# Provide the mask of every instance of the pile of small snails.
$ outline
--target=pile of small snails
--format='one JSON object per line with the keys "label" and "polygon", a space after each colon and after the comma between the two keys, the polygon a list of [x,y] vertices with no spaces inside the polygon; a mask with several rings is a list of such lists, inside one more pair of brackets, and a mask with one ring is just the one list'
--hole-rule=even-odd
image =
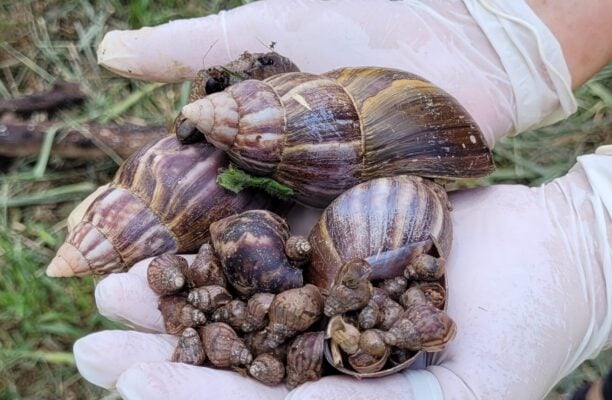
{"label": "pile of small snails", "polygon": [[289,228],[283,219],[270,211],[252,210],[214,222],[210,227],[212,244],[203,244],[191,266],[182,256],[167,254],[156,257],[148,267],[147,276],[150,287],[160,296],[159,306],[167,332],[181,337],[171,360],[201,366],[207,358],[211,366],[245,371],[251,376],[267,385],[277,385],[285,379],[287,386],[292,387],[321,377],[324,357],[338,370],[359,376],[371,376],[380,371],[385,374],[406,366],[418,350],[439,351],[456,335],[455,323],[441,310],[445,301],[445,289],[439,282],[444,273],[444,260],[426,254],[427,248],[420,248],[401,276],[383,280],[375,288],[370,280],[372,266],[364,259],[352,259],[341,268],[330,291],[304,282],[301,267],[309,264],[312,248],[307,238],[289,235]]}
{"label": "pile of small snails", "polygon": [[[486,176],[494,169],[491,153],[477,124],[456,100],[426,79],[401,70],[377,67],[342,68],[319,75],[300,72],[291,61],[275,53],[244,54],[236,62],[198,72],[189,101],[173,124],[172,135],[142,148],[123,163],[109,187],[98,195],[61,246],[46,273],[56,277],[99,275],[125,271],[139,260],[158,255],[147,270],[151,288],[160,295],[159,306],[168,333],[181,336],[172,360],[194,364],[236,369],[272,386],[284,380],[291,387],[320,377],[326,361],[336,370],[359,377],[377,377],[407,368],[421,351],[440,351],[455,336],[456,326],[446,313],[446,285],[444,265],[452,246],[451,208],[443,181]],[[243,187],[260,187],[264,181],[283,188],[295,202],[324,210],[307,238],[291,236],[285,220],[268,210],[287,211],[265,193]],[[251,174],[251,178],[219,179],[218,170],[234,165]],[[176,254],[199,251],[192,265]]]}
{"label": "pile of small snails", "polygon": [[311,284],[304,285],[301,269],[296,268],[309,261],[311,248],[306,237],[290,236],[287,224],[277,214],[262,210],[252,210],[214,222],[211,227],[212,244],[203,244],[191,266],[183,257],[170,254],[159,255],[150,264],[147,271],[148,282],[153,291],[160,295],[159,306],[168,333],[181,336],[171,360],[202,366],[206,358],[213,367],[246,370],[250,376],[268,385],[277,385],[284,379],[289,387],[320,378],[323,361],[323,332],[304,332],[311,328],[317,328],[323,314],[324,301],[319,288]]}

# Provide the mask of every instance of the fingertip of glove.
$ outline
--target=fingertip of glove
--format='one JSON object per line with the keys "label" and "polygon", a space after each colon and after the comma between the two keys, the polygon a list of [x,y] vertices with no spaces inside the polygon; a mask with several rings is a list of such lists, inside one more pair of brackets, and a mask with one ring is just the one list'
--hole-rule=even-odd
{"label": "fingertip of glove", "polygon": [[101,333],[94,333],[77,340],[73,346],[73,351],[75,359],[75,363],[78,371],[86,380],[98,386],[108,389],[114,385],[114,379],[107,374],[101,372],[99,365],[100,356],[99,358]]}
{"label": "fingertip of glove", "polygon": [[116,74],[127,77],[140,78],[144,77],[141,64],[138,60],[136,55],[139,54],[132,48],[138,43],[138,35],[131,31],[124,31],[115,30],[106,33],[99,45],[97,51],[98,64],[111,71]]}

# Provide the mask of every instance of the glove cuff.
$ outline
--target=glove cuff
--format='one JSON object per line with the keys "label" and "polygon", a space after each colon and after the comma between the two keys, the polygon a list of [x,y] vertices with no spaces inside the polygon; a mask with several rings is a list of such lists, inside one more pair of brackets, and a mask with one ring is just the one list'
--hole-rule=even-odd
{"label": "glove cuff", "polygon": [[551,124],[567,117],[576,111],[577,105],[571,89],[571,77],[559,43],[553,34],[524,1],[482,0],[463,0],[468,10],[485,34],[498,55],[511,83],[515,101],[514,128],[509,134],[514,134],[537,127]]}

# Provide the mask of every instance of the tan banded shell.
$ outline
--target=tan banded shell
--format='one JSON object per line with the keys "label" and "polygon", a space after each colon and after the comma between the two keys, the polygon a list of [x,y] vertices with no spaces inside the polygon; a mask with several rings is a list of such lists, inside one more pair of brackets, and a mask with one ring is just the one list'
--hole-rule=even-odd
{"label": "tan banded shell", "polygon": [[340,68],[322,75],[298,72],[279,74],[262,81],[248,80],[229,87],[225,92],[216,93],[185,107],[182,113],[199,127],[209,142],[226,151],[234,163],[255,174],[268,176],[292,188],[298,201],[316,207],[324,207],[340,194],[356,184],[375,178],[403,174],[454,179],[485,176],[493,170],[491,154],[477,125],[464,108],[450,95],[421,77],[399,70],[375,67]]}
{"label": "tan banded shell", "polygon": [[81,222],[73,229],[46,271],[51,276],[80,276],[109,273],[126,269],[142,259],[164,253],[193,252],[209,238],[208,227],[213,221],[246,209],[263,207],[265,198],[250,192],[236,195],[218,186],[216,180],[218,168],[227,166],[228,161],[224,153],[205,143],[201,143],[188,146],[181,145],[174,136],[169,136],[142,148],[125,161],[117,172],[111,185],[94,200],[87,210]]}
{"label": "tan banded shell", "polygon": [[306,270],[305,280],[322,288],[330,288],[338,271],[344,263],[354,259],[365,259],[372,267],[371,280],[385,279],[401,275],[413,250],[428,243],[433,246],[433,250],[446,257],[450,251],[452,239],[452,228],[446,195],[439,186],[426,179],[408,176],[398,176],[390,178],[379,178],[356,186],[341,195],[328,206],[311,232],[309,240],[313,248],[310,267]]}

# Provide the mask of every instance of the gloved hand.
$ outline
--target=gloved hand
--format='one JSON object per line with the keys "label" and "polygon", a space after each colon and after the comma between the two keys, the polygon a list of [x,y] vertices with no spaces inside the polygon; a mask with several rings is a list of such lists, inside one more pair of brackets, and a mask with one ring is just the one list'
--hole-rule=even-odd
{"label": "gloved hand", "polygon": [[[609,156],[587,156],[566,176],[542,188],[530,189],[520,186],[503,186],[466,191],[451,196],[455,241],[447,264],[449,285],[448,311],[458,324],[458,336],[448,348],[428,361],[428,369],[412,370],[384,378],[359,382],[347,377],[331,377],[296,388],[288,397],[303,398],[460,398],[541,398],[556,382],[585,359],[598,353],[611,332],[612,270],[610,255],[610,196],[608,192],[612,174]],[[100,63],[124,75],[171,81],[189,78],[203,65],[223,64],[244,50],[265,51],[265,43],[277,42],[275,49],[294,60],[304,71],[319,72],[342,66],[371,64],[399,68],[422,75],[451,93],[467,108],[484,131],[489,144],[510,131],[521,131],[551,116],[556,119],[575,111],[569,75],[558,43],[536,16],[521,2],[493,6],[497,13],[468,0],[461,2],[359,2],[258,2],[215,17],[176,22],[135,32],[109,33],[99,48]],[[75,343],[77,366],[84,377],[104,387],[116,386],[126,398],[284,398],[288,392],[282,387],[270,388],[234,373],[167,362],[177,338],[156,333],[164,331],[154,295],[146,286],[144,261],[127,273],[109,276],[96,287],[96,298],[101,314],[127,322],[145,333],[121,331],[92,334]],[[496,22],[505,27],[503,32],[495,31]],[[515,20],[502,17],[509,12]]]}
{"label": "gloved hand", "polygon": [[[178,338],[163,334],[163,323],[156,306],[157,296],[147,287],[146,276],[147,260],[139,263],[128,272],[107,277],[96,287],[96,302],[102,315],[126,323],[143,332],[109,331],[91,334],[75,343],[74,351],[79,371],[87,380],[104,387],[116,387],[126,399],[241,399],[369,399],[373,398],[400,399],[540,399],[564,376],[586,359],[597,355],[612,334],[612,274],[610,196],[607,192],[612,185],[612,155],[582,156],[575,168],[564,177],[540,188],[532,189],[517,185],[505,185],[464,191],[451,195],[454,244],[447,264],[448,290],[448,313],[457,323],[458,335],[447,348],[430,359],[426,369],[410,370],[384,378],[358,381],[350,377],[333,376],[305,384],[290,392],[283,386],[271,388],[236,373],[168,362]],[[606,195],[608,204],[601,202]]]}

